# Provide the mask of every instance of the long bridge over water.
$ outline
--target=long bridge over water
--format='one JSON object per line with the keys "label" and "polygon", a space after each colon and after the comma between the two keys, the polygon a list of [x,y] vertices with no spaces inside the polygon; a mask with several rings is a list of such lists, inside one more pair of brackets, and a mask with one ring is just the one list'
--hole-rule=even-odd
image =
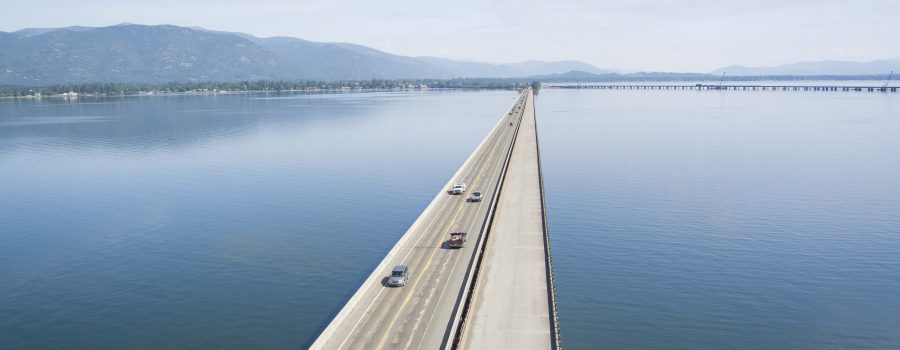
{"label": "long bridge over water", "polygon": [[[537,136],[533,91],[524,90],[487,136],[396,244],[314,342],[311,349],[557,349],[560,345],[558,321]],[[388,287],[386,283],[393,267],[402,264],[408,265],[410,278],[403,287]],[[468,232],[468,241],[461,249],[451,249],[447,243],[448,234],[454,231]],[[447,190],[456,183],[467,183],[465,195],[451,195]],[[469,194],[475,191],[484,193],[483,201],[468,201]]]}
{"label": "long bridge over water", "polygon": [[546,84],[544,88],[573,89],[629,90],[708,90],[741,91],[832,91],[855,92],[896,92],[900,91],[900,87],[894,86],[871,86],[849,85],[762,85],[741,84],[739,85],[731,84],[656,84]]}

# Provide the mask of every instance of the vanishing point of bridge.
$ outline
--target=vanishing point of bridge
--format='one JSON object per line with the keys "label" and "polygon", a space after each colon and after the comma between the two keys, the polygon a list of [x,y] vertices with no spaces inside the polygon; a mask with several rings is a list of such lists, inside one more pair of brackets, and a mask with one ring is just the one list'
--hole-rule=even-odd
{"label": "vanishing point of bridge", "polygon": [[[375,269],[310,347],[316,349],[559,349],[559,332],[537,136],[533,92],[528,89],[523,91],[493,129]],[[408,279],[402,287],[389,287],[387,281],[395,265],[408,265]],[[452,249],[447,241],[451,232],[468,232],[462,248]],[[454,195],[447,190],[459,183],[466,183],[465,193]],[[469,201],[475,190],[483,193],[482,201]]]}

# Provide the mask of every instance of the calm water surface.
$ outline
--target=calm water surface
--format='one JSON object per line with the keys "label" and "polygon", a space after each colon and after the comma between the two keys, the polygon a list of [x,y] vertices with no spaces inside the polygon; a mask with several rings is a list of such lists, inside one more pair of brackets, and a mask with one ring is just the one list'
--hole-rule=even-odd
{"label": "calm water surface", "polygon": [[0,327],[0,349],[124,349],[195,348],[220,349],[302,349],[334,315],[515,99],[515,92],[461,93],[431,92],[269,96],[262,95],[150,97],[102,100],[83,99],[73,104],[56,100],[0,102]]}
{"label": "calm water surface", "polygon": [[635,349],[900,349],[900,96],[872,93],[617,91],[543,91],[537,101],[540,133],[564,343],[572,348]]}
{"label": "calm water surface", "polygon": [[[0,102],[0,344],[10,349],[156,349],[160,348],[293,349],[306,347],[491,128],[516,95],[512,92],[396,92],[322,95],[163,96],[134,98]],[[564,343],[567,348],[650,349],[900,349],[900,95],[792,92],[542,91],[537,103]]]}

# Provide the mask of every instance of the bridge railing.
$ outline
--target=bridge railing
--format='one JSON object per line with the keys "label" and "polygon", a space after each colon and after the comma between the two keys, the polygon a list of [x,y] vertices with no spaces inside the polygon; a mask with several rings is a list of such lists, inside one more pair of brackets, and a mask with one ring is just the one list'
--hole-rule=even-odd
{"label": "bridge railing", "polygon": [[[548,302],[551,309],[550,314],[552,349],[562,349],[561,342],[558,312],[558,307],[552,261],[552,251],[550,241],[550,232],[547,218],[547,214],[544,185],[544,177],[543,177],[540,153],[539,139],[536,132],[535,137],[537,155],[538,169],[538,173],[540,185],[541,205],[543,228],[545,257],[545,261],[548,291]],[[534,111],[535,124],[536,126],[536,111]],[[531,107],[534,108],[534,103]]]}
{"label": "bridge railing", "polygon": [[894,86],[867,86],[835,85],[740,85],[731,84],[729,85],[709,84],[677,85],[673,84],[575,84],[571,85],[565,84],[549,84],[544,86],[545,88],[566,89],[589,89],[612,90],[710,90],[733,91],[810,91],[853,92],[888,92],[895,93],[900,91],[900,87]]}

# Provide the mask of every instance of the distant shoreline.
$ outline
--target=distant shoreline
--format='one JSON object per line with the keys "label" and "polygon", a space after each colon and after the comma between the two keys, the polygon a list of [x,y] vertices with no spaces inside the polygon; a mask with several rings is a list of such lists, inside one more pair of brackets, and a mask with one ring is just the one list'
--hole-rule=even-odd
{"label": "distant shoreline", "polygon": [[180,82],[158,83],[94,83],[60,84],[30,87],[14,86],[0,87],[0,98],[42,98],[46,97],[75,98],[82,96],[124,96],[170,94],[228,94],[258,92],[297,92],[311,93],[334,92],[376,91],[443,89],[471,89],[516,90],[531,86],[535,81],[520,79],[484,79],[418,80],[382,80],[374,79],[361,81],[274,81],[266,80],[223,82]]}
{"label": "distant shoreline", "polygon": [[0,96],[0,100],[19,99],[66,99],[75,100],[79,98],[101,98],[108,97],[112,98],[125,97],[179,96],[203,96],[226,95],[267,94],[324,94],[347,93],[381,92],[404,91],[422,91],[433,90],[437,91],[448,90],[497,90],[499,89],[476,88],[391,88],[389,89],[335,89],[303,90],[238,90],[204,91],[164,92],[143,92],[124,94],[109,94],[87,93],[72,95],[62,94],[40,95],[10,96]]}
{"label": "distant shoreline", "polygon": [[888,75],[786,76],[737,76],[718,78],[705,74],[665,73],[634,73],[623,75],[618,74],[580,76],[559,75],[525,78],[481,78],[386,80],[377,79],[352,81],[296,81],[264,80],[221,82],[118,83],[86,83],[58,84],[43,86],[0,86],[0,99],[24,99],[53,98],[74,99],[80,97],[101,97],[167,95],[203,95],[265,93],[325,93],[443,89],[512,90],[528,87],[539,82],[552,85],[569,84],[624,83],[640,84],[659,83],[782,82],[866,81],[879,86],[890,80]]}

